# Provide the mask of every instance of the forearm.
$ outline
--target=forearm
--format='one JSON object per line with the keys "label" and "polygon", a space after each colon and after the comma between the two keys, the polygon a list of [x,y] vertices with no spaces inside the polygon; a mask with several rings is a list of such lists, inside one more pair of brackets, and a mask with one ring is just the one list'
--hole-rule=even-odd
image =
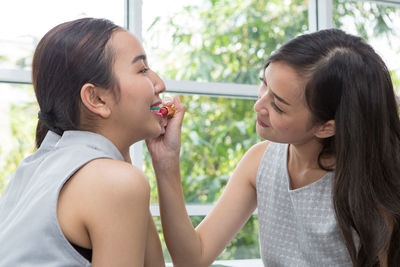
{"label": "forearm", "polygon": [[204,250],[199,236],[195,230],[191,222],[186,210],[182,189],[180,175],[179,166],[178,164],[174,166],[169,165],[168,172],[155,169],[156,173],[158,188],[160,206],[160,210],[164,236],[165,236],[166,243],[175,267],[186,266],[209,266],[209,263],[205,263],[203,252]]}

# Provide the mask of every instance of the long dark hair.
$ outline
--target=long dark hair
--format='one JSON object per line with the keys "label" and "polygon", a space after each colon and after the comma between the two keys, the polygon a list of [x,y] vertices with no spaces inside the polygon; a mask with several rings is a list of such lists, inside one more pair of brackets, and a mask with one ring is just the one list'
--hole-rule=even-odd
{"label": "long dark hair", "polygon": [[120,27],[105,19],[83,18],[58,25],[45,34],[36,48],[33,59],[32,68],[32,80],[37,100],[40,108],[39,119],[36,130],[36,147],[40,146],[49,129],[61,135],[64,131],[80,129],[80,118],[81,108],[80,89],[87,82],[103,88],[118,88],[118,83],[114,77],[112,70],[113,56],[112,49],[107,44],[113,32]]}
{"label": "long dark hair", "polygon": [[268,58],[266,65],[275,61],[283,61],[308,80],[305,90],[306,101],[310,109],[315,123],[321,123],[334,119],[336,130],[335,136],[321,141],[323,146],[319,156],[319,165],[324,169],[330,169],[321,164],[320,158],[333,154],[336,158],[333,192],[333,201],[338,223],[354,266],[379,266],[379,255],[387,253],[388,266],[398,266],[400,262],[400,124],[397,104],[389,71],[380,56],[362,39],[336,29],[330,29],[299,36],[285,44]]}

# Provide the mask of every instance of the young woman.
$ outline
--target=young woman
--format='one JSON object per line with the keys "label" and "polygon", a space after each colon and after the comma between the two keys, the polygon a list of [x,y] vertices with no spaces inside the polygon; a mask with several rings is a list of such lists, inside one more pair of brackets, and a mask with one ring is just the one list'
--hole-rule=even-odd
{"label": "young woman", "polygon": [[180,139],[178,134],[173,144],[155,139],[147,141],[157,178],[162,222],[166,242],[175,266],[209,266],[228,244],[245,223],[257,206],[262,261],[267,266],[398,266],[400,259],[400,127],[398,111],[390,75],[384,63],[371,47],[360,38],[345,33],[339,30],[331,29],[300,36],[285,44],[268,58],[257,100],[254,106],[257,116],[257,134],[268,141],[257,144],[248,151],[235,170],[223,194],[209,215],[194,230],[186,212],[180,179],[179,160]]}
{"label": "young woman", "polygon": [[149,69],[144,51],[140,43],[133,35],[109,21],[101,19],[85,18],[60,24],[48,32],[39,42],[34,55],[32,67],[32,80],[40,110],[36,136],[37,151],[22,161],[0,200],[0,266],[91,266],[160,266],[165,266],[159,238],[149,210],[149,185],[146,176],[131,164],[129,147],[137,141],[162,135],[165,131],[166,121],[158,111],[150,109],[161,104],[159,94],[165,90],[165,85],[158,75]]}

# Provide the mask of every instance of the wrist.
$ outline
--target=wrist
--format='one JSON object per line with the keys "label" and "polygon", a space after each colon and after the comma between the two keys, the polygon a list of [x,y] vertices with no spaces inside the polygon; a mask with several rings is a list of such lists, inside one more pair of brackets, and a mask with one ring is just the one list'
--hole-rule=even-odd
{"label": "wrist", "polygon": [[172,177],[179,177],[179,181],[180,179],[180,168],[179,159],[175,161],[164,160],[158,161],[156,162],[158,163],[153,162],[153,168],[157,179],[172,179]]}

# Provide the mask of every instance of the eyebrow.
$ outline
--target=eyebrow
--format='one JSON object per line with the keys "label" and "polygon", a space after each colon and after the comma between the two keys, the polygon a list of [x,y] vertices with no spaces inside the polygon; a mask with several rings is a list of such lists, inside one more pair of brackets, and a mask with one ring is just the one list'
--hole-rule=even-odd
{"label": "eyebrow", "polygon": [[[275,98],[279,101],[285,104],[290,106],[290,104],[284,99],[275,94],[271,89],[270,87],[269,89],[268,89]],[[268,87],[267,83],[264,77],[263,79],[263,83]]]}
{"label": "eyebrow", "polygon": [[137,56],[132,60],[132,64],[136,63],[137,61],[141,60],[145,61],[146,59],[146,55],[142,54],[142,55]]}

